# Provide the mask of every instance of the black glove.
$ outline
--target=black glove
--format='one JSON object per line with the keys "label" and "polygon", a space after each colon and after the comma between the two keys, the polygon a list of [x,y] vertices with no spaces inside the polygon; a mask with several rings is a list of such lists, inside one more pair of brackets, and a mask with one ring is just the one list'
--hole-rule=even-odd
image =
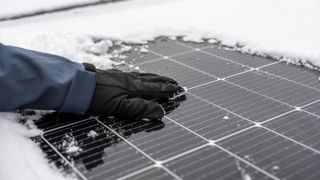
{"label": "black glove", "polygon": [[[169,99],[182,92],[183,92],[183,88],[180,87],[176,81],[170,78],[149,73],[127,72],[123,72],[119,70],[112,69],[110,70],[96,70],[96,88],[88,112],[96,114],[101,114],[126,118],[137,118],[153,120],[163,118],[165,113],[162,106],[151,100],[156,99]],[[93,70],[92,65],[85,64],[86,69]]]}

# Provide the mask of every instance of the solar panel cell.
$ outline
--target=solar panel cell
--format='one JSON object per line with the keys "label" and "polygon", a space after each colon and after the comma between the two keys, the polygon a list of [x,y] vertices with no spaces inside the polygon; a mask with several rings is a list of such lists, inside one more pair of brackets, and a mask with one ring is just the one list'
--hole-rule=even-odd
{"label": "solar panel cell", "polygon": [[240,86],[269,97],[282,102],[287,103],[293,106],[302,106],[310,103],[320,98],[320,92],[314,89],[309,88],[301,85],[290,82],[262,72],[256,71],[250,71],[252,72],[247,72],[227,79],[227,81],[234,83]]}
{"label": "solar panel cell", "polygon": [[207,52],[215,56],[220,57],[224,59],[232,61],[237,62],[250,67],[257,68],[271,63],[275,62],[275,60],[264,58],[258,56],[254,56],[249,54],[246,54],[230,50],[229,51],[223,50],[218,46],[214,47],[215,46],[203,49],[203,51]]}
{"label": "solar panel cell", "polygon": [[213,140],[218,140],[218,139],[253,125],[253,124],[235,115],[210,104],[200,99],[188,94],[188,99],[186,103],[182,103],[178,109],[172,113],[168,115],[168,117],[188,128],[200,134],[208,139]]}
{"label": "solar panel cell", "polygon": [[271,179],[251,167],[236,159],[225,152],[216,147],[208,146],[197,151],[187,155],[174,160],[164,165],[166,166],[182,178],[187,180],[200,179],[198,180],[205,179],[212,180],[210,179],[229,180],[233,180],[240,179],[238,180],[249,179]]}
{"label": "solar panel cell", "polygon": [[148,49],[155,52],[160,54],[164,56],[169,56],[180,53],[192,50],[192,49],[185,46],[179,44],[172,40],[162,37],[164,38],[158,38],[154,41],[156,42],[151,42],[147,45],[149,45]]}
{"label": "solar panel cell", "polygon": [[281,179],[314,179],[319,178],[319,173],[315,170],[320,168],[320,156],[312,151],[284,138],[262,128],[253,128],[255,129],[250,129],[237,135],[219,142],[218,144],[255,165],[259,167]]}
{"label": "solar panel cell", "polygon": [[320,116],[320,101],[318,101],[314,103],[307,106],[302,109],[304,109],[309,112],[314,113],[316,115]]}
{"label": "solar panel cell", "polygon": [[[127,52],[122,53],[114,55],[114,57],[112,57],[113,60],[118,61],[124,61],[129,64],[137,64],[146,62],[161,58],[162,57],[158,55],[149,51],[145,47],[141,45],[142,46],[134,46]],[[115,50],[112,52],[116,52],[116,50]]]}
{"label": "solar panel cell", "polygon": [[235,113],[252,121],[261,122],[284,113],[292,109],[292,108],[284,104],[269,99],[260,95],[251,92],[231,84],[225,81],[219,81],[193,89],[190,92],[195,95],[204,99],[212,103]]}
{"label": "solar panel cell", "polygon": [[107,119],[102,119],[102,122],[113,128],[116,131],[136,146],[141,149],[153,158],[157,160],[164,160],[170,157],[181,153],[185,151],[201,145],[205,143],[202,139],[190,133],[186,130],[169,120],[164,118],[162,123],[161,121],[157,122],[131,121],[118,121],[120,120],[111,121]]}
{"label": "solar panel cell", "polygon": [[173,57],[173,60],[179,61],[179,62],[195,68],[206,73],[208,73],[216,77],[223,78],[246,70],[248,69],[244,67],[238,64],[237,64],[223,60],[213,56],[200,52],[192,52],[190,53],[189,53]]}
{"label": "solar panel cell", "polygon": [[272,74],[274,74],[283,78],[301,83],[301,84],[315,88],[320,90],[319,76],[319,72],[314,70],[308,69],[307,68],[295,65],[283,63],[279,63],[263,68],[262,70]]}
{"label": "solar panel cell", "polygon": [[150,72],[159,74],[171,77],[177,80],[181,85],[186,86],[189,88],[205,83],[215,80],[217,79],[213,77],[202,73],[174,62],[173,62],[169,60],[163,59],[150,63],[145,63],[140,65],[139,67],[143,70],[147,72]]}
{"label": "solar panel cell", "polygon": [[320,155],[320,118],[302,111],[293,111],[293,112],[277,118],[271,121],[266,123],[265,126],[281,134],[291,138],[299,142],[315,149]]}
{"label": "solar panel cell", "polygon": [[149,170],[131,177],[128,179],[133,180],[146,180],[150,179],[155,180],[170,180],[176,179],[173,177],[165,171],[163,169],[159,168],[153,168]]}
{"label": "solar panel cell", "polygon": [[58,151],[66,157],[69,161],[74,163],[75,167],[89,179],[113,179],[137,170],[151,164],[149,160],[126,143],[122,141],[119,137],[100,124],[99,124],[93,119],[87,121],[65,127],[55,131],[45,133],[44,136],[49,142],[53,144]]}

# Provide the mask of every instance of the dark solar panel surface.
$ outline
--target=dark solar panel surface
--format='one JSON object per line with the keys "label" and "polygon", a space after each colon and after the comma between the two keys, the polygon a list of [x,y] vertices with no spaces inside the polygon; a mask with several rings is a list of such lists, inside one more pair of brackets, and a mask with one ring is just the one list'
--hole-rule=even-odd
{"label": "dark solar panel surface", "polygon": [[[138,65],[141,70],[173,77],[183,85],[188,87],[187,100],[161,121],[155,122],[150,122],[135,120],[126,120],[102,116],[96,117],[54,113],[46,115],[36,123],[45,132],[42,136],[33,138],[46,154],[49,161],[54,163],[68,173],[72,173],[80,179],[88,180],[111,179],[155,179],[159,180],[170,179],[241,179],[245,180],[262,179],[292,179],[296,180],[307,179],[320,179],[320,87],[318,79],[319,73],[299,66],[290,65],[267,58],[259,57],[232,51],[222,50],[220,46],[207,43],[198,44],[160,38],[148,44],[148,51],[140,52],[140,46],[134,46],[130,52],[123,54],[127,55],[126,64],[120,67],[125,70],[138,70],[130,64]],[[80,150],[75,152],[69,152],[67,146],[75,143]]]}

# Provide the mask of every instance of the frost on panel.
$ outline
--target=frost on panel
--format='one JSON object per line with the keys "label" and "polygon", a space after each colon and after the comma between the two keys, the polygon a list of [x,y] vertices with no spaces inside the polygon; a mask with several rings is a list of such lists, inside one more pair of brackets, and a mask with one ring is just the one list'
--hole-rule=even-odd
{"label": "frost on panel", "polygon": [[140,50],[141,53],[148,53],[149,51],[147,48],[143,47],[141,47]]}
{"label": "frost on panel", "polygon": [[97,135],[98,137],[98,133],[96,131],[92,130],[91,129],[87,135],[89,137],[94,139]]}
{"label": "frost on panel", "polygon": [[73,137],[72,133],[67,133],[63,136],[62,141],[62,143],[60,144],[58,148],[67,154],[71,157],[77,156],[78,155],[82,152],[82,148],[80,148],[78,143],[74,136]]}
{"label": "frost on panel", "polygon": [[248,172],[246,172],[245,168],[241,166],[239,160],[236,160],[236,164],[237,168],[240,172],[243,180],[252,180],[252,178]]}
{"label": "frost on panel", "polygon": [[230,117],[226,115],[227,116],[223,116],[223,120],[229,120],[230,118]]}

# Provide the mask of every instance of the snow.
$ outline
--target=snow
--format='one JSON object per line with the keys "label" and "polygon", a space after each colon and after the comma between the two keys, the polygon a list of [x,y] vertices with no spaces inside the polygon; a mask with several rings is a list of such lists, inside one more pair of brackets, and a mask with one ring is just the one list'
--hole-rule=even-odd
{"label": "snow", "polygon": [[92,130],[91,129],[87,135],[87,136],[91,138],[94,138],[99,135],[98,134],[96,131]]}
{"label": "snow", "polygon": [[229,120],[231,118],[229,116],[225,116],[224,115],[223,120]]}
{"label": "snow", "polygon": [[48,162],[44,157],[44,155],[37,145],[28,138],[36,135],[40,135],[41,131],[34,129],[29,129],[17,122],[20,117],[20,115],[16,113],[0,113],[0,145],[1,149],[0,158],[0,180],[19,180],[23,179],[28,180],[62,180],[71,179],[71,177],[64,177],[58,170],[53,168],[49,166]]}
{"label": "snow", "polygon": [[240,163],[237,159],[235,163],[237,167],[237,168],[240,172],[243,180],[252,180],[251,176],[249,175],[251,174],[246,173],[246,169],[243,167],[241,167]]}
{"label": "snow", "polygon": [[100,0],[67,0],[69,1],[61,0],[33,0],[23,1],[5,0],[1,0],[1,6],[6,8],[2,8],[0,12],[0,18],[8,18],[16,16],[34,13],[43,11],[52,10],[60,8],[68,7],[76,5],[85,4],[94,2],[98,2]]}
{"label": "snow", "polygon": [[[132,0],[124,2],[75,10],[14,21],[0,22],[0,42],[46,52],[58,54],[78,62],[90,62],[101,68],[110,68],[112,64],[122,62],[111,62],[110,58],[118,55],[106,53],[113,45],[121,45],[121,42],[131,42],[142,43],[160,36],[184,36],[184,40],[200,42],[207,38],[209,43],[219,43],[236,48],[241,51],[272,56],[285,61],[312,66],[320,66],[320,2],[316,0],[244,0],[240,1],[230,0]],[[59,173],[50,167],[42,152],[28,137],[42,133],[33,127],[32,123],[28,122],[30,129],[17,123],[18,115],[13,113],[0,113],[0,144],[1,148],[0,159],[0,180],[39,179],[66,179]],[[0,14],[1,18],[67,6],[82,3],[92,2],[95,0],[72,0],[68,1],[56,0],[30,0],[25,2],[14,0],[2,0]],[[73,138],[73,141],[66,141],[64,148],[67,153],[74,154],[80,153],[81,149]],[[128,51],[130,46],[123,46],[121,51]],[[243,173],[244,179],[251,179],[249,175]],[[119,58],[124,58],[118,53]],[[141,49],[142,54],[145,49]]]}
{"label": "snow", "polygon": [[140,52],[143,53],[148,53],[149,51],[147,48],[143,47],[141,49],[140,47]]}
{"label": "snow", "polygon": [[78,155],[83,151],[81,147],[79,147],[79,145],[77,141],[74,136],[70,133],[66,133],[63,137],[62,143],[59,145],[58,149],[67,153],[69,157],[73,157]]}
{"label": "snow", "polygon": [[[261,0],[245,0],[241,1],[231,0],[220,1],[216,0],[177,0],[173,1],[163,0],[134,0],[119,3],[73,11],[66,15],[55,15],[36,18],[25,23],[21,21],[0,23],[0,41],[10,44],[14,44],[39,50],[56,52],[62,55],[77,51],[80,43],[72,40],[66,35],[79,36],[73,38],[103,37],[111,39],[119,39],[129,42],[144,42],[161,35],[170,36],[185,35],[185,40],[200,41],[204,38],[209,38],[210,42],[219,41],[224,45],[241,47],[242,51],[261,54],[267,54],[280,59],[296,63],[300,62],[320,66],[320,32],[320,3],[316,0],[284,0],[280,1],[274,0],[265,1]],[[50,47],[60,43],[61,47]],[[60,52],[65,48],[68,52]],[[68,42],[63,44],[56,41]]]}
{"label": "snow", "polygon": [[272,168],[272,170],[279,170],[281,168],[277,165],[274,165]]}

